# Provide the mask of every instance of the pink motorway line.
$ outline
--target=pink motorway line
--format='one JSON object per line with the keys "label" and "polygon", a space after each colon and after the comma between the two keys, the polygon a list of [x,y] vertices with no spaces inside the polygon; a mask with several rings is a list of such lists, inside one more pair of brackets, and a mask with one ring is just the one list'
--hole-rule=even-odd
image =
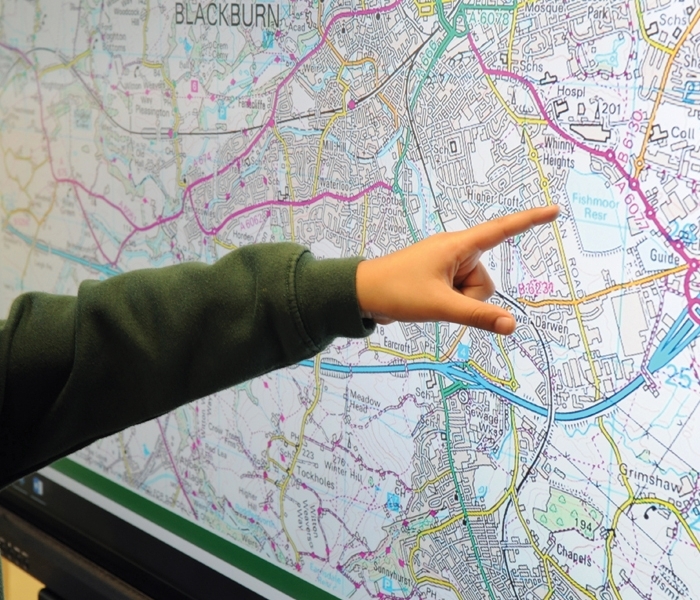
{"label": "pink motorway line", "polygon": [[700,325],[700,299],[693,296],[690,287],[691,279],[700,269],[700,262],[688,254],[682,241],[673,239],[660,221],[656,212],[641,187],[639,180],[628,173],[616,157],[612,149],[603,151],[587,145],[570,135],[551,119],[536,89],[532,83],[523,77],[509,71],[498,69],[492,69],[487,66],[472,36],[469,32],[468,39],[472,50],[483,72],[488,76],[501,77],[514,80],[523,85],[529,90],[540,112],[542,117],[557,134],[579,148],[612,164],[626,181],[630,190],[637,194],[645,207],[644,213],[647,219],[651,220],[675,252],[680,255],[689,266],[684,279],[684,291],[688,305],[689,316]]}
{"label": "pink motorway line", "polygon": [[[70,185],[74,190],[86,223],[100,253],[110,265],[115,266],[125,243],[129,239],[138,231],[146,231],[173,219],[181,214],[182,210],[170,217],[158,219],[156,223],[148,226],[139,226],[128,217],[123,209],[104,196],[91,190],[80,181],[70,178],[59,177],[54,170],[52,151],[50,140],[45,123],[43,107],[43,99],[38,74],[35,73],[37,92],[39,100],[41,128],[46,142],[49,166],[55,183]],[[116,258],[112,261],[104,251],[90,223],[89,218],[79,194],[78,190],[82,190],[90,196],[101,200],[119,212],[132,227],[132,231],[121,245]],[[18,54],[33,69],[33,65],[27,55],[18,49],[0,42],[0,47]]]}
{"label": "pink motorway line", "polygon": [[[195,208],[191,196],[190,198],[196,222],[201,231],[206,235],[215,236],[232,220],[245,214],[267,206],[283,206],[302,207],[311,205],[325,198],[330,198],[347,203],[355,202],[366,194],[378,189],[383,189],[390,192],[393,188],[383,181],[379,181],[351,196],[343,196],[334,192],[326,191],[318,194],[309,199],[300,201],[270,200],[247,206],[229,214],[220,225],[212,229],[208,229],[203,225]],[[108,258],[100,247],[100,252],[111,265],[115,266],[125,246],[136,233],[154,228],[166,222],[179,218],[184,211],[184,207],[176,213],[166,218],[162,218],[147,226],[133,229],[121,243],[114,260]],[[93,234],[95,240],[99,248],[99,243]],[[88,221],[91,234],[92,229]],[[79,200],[82,210],[82,202]]]}
{"label": "pink motorway line", "polygon": [[[235,165],[240,169],[240,161],[248,155],[257,144],[268,129],[275,126],[274,118],[282,88],[287,84],[303,65],[311,59],[325,45],[332,27],[341,19],[373,15],[388,12],[399,6],[403,0],[394,0],[394,2],[382,7],[342,12],[332,17],[324,31],[319,42],[312,50],[299,60],[288,74],[275,89],[271,115],[245,149],[230,162],[213,173],[202,177],[190,183],[184,191],[182,208],[171,216],[158,218],[152,224],[140,226],[133,221],[120,206],[111,201],[103,195],[93,191],[79,181],[71,178],[58,177],[54,171],[50,140],[45,126],[43,112],[43,101],[38,74],[35,70],[35,76],[40,107],[40,115],[52,175],[57,184],[66,184],[73,187],[90,232],[101,254],[111,265],[115,266],[125,246],[135,233],[148,231],[180,217],[185,211],[185,200],[188,195],[194,211],[192,193],[195,188],[225,173]],[[109,259],[97,239],[78,193],[78,188],[92,197],[102,201],[119,212],[133,229],[122,242],[114,259]],[[304,206],[312,204],[326,197],[342,201],[351,202],[376,189],[381,188],[391,191],[391,187],[382,182],[377,182],[359,193],[349,197],[344,197],[332,192],[324,192],[305,201],[292,202],[273,200],[246,207],[229,215],[218,227],[208,230],[202,224],[196,211],[194,212],[197,223],[203,233],[207,235],[215,235],[231,220],[253,210],[266,206]],[[19,49],[0,42],[0,47],[20,55],[25,62],[33,69],[33,65],[26,53]]]}
{"label": "pink motorway line", "polygon": [[190,195],[195,187],[225,173],[234,165],[240,166],[240,161],[248,155],[257,144],[268,129],[275,126],[274,116],[277,109],[280,94],[282,89],[306,62],[312,58],[325,44],[331,29],[335,23],[342,19],[351,17],[366,16],[388,12],[399,6],[402,0],[395,0],[390,4],[384,7],[365,9],[358,11],[346,11],[338,14],[331,18],[318,44],[302,58],[297,63],[277,87],[274,93],[271,116],[264,124],[252,140],[248,147],[230,162],[214,173],[202,177],[189,184],[185,191],[185,196]]}
{"label": "pink motorway line", "polygon": [[[267,206],[281,206],[304,207],[314,204],[326,198],[331,198],[340,202],[351,203],[358,200],[370,192],[381,189],[391,192],[392,186],[380,180],[351,196],[344,196],[331,191],[324,191],[309,199],[300,201],[274,200],[265,201],[247,206],[231,213],[218,226],[208,230],[201,221],[190,196],[190,201],[198,227],[206,235],[215,236],[233,219]],[[114,259],[110,259],[103,251],[92,229],[80,198],[76,194],[90,231],[102,255],[110,265],[115,266],[125,246],[136,233],[150,230],[169,221],[179,218],[184,213],[184,206],[176,213],[168,217],[160,218],[150,225],[142,227],[134,227],[121,243]]]}
{"label": "pink motorway line", "polygon": [[331,191],[324,191],[306,200],[298,201],[269,200],[245,207],[231,213],[216,227],[212,229],[206,229],[201,222],[190,197],[190,199],[197,222],[202,232],[207,235],[216,235],[232,220],[254,210],[268,206],[287,206],[302,207],[312,205],[325,198],[331,198],[340,202],[351,203],[357,201],[365,195],[378,189],[382,189],[391,192],[393,187],[383,181],[379,181],[356,193],[350,196],[344,196]]}

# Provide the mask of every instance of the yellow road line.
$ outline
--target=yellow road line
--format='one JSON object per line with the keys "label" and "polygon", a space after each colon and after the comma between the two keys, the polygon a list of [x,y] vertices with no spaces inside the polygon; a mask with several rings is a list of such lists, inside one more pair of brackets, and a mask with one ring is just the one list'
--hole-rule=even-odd
{"label": "yellow road line", "polygon": [[441,359],[443,361],[447,360],[454,352],[458,345],[461,341],[467,329],[467,326],[460,326],[459,330],[455,339],[451,346],[446,350]]}
{"label": "yellow road line", "polygon": [[606,575],[609,586],[613,592],[616,600],[621,600],[621,597],[614,582],[612,548],[612,544],[619,519],[623,512],[633,504],[633,498],[631,495],[617,510],[614,515],[610,529],[605,541],[605,553],[607,566]]}
{"label": "yellow road line", "polygon": [[511,28],[509,34],[507,49],[507,70],[512,72],[512,53],[515,34],[516,29],[517,15],[519,10],[523,3],[519,3],[516,7],[512,15],[511,22]]}
{"label": "yellow road line", "polygon": [[226,243],[222,241],[217,237],[214,237],[214,242],[220,246],[228,250],[234,250],[238,248],[239,247],[233,244]]}
{"label": "yellow road line", "polygon": [[275,441],[279,440],[284,442],[286,445],[295,446],[296,446],[296,444],[287,439],[285,436],[281,435],[276,435],[271,437],[269,441]]}
{"label": "yellow road line", "polygon": [[455,593],[457,597],[461,599],[463,597],[456,587],[450,582],[446,580],[441,580],[433,577],[427,576],[423,576],[415,580],[417,584],[426,583],[431,583],[434,585],[436,585],[449,588]]}
{"label": "yellow road line", "polygon": [[[267,462],[272,465],[278,469],[283,473],[287,471],[287,468],[278,461],[268,456],[268,457]],[[268,451],[268,455],[269,455],[269,449]],[[267,478],[271,480],[269,477]]]}
{"label": "yellow road line", "polygon": [[622,469],[622,459],[617,445],[606,428],[602,417],[598,417],[596,420],[597,424],[603,435],[610,445],[613,451],[617,465],[619,471],[624,485],[627,491],[629,497],[633,497],[634,495],[632,488],[627,477]]}
{"label": "yellow road line", "polygon": [[513,502],[513,506],[517,515],[533,549],[540,559],[545,565],[546,574],[548,575],[550,589],[552,589],[553,585],[546,565],[551,565],[564,580],[570,585],[583,594],[591,600],[597,600],[594,595],[584,588],[567,573],[549,554],[543,553],[537,545],[527,524],[522,514],[516,497],[514,495]]}
{"label": "yellow road line", "polygon": [[[596,401],[600,399],[601,393],[600,384],[593,360],[592,354],[586,332],[581,313],[578,304],[573,306],[586,356],[591,370]],[[523,128],[523,134],[529,149],[529,157],[535,165],[539,175],[543,192],[548,206],[554,204],[549,191],[549,183],[545,175],[540,162],[538,153],[526,128]],[[566,257],[562,238],[558,223],[554,221],[552,226],[565,274],[571,298],[576,298],[575,290],[572,282],[572,278]]]}
{"label": "yellow road line", "polygon": [[492,374],[473,360],[469,360],[467,364],[477,371],[483,376],[488,379],[505,387],[512,388],[512,381],[506,380],[497,376]]}
{"label": "yellow road line", "polygon": [[[318,182],[320,174],[321,162],[323,151],[323,144],[332,126],[338,118],[346,116],[347,112],[347,107],[344,100],[344,105],[342,112],[333,114],[324,128],[320,137],[315,168],[314,182],[311,195],[314,196],[317,194],[318,186]],[[347,93],[349,89],[349,85],[338,79],[338,83],[343,90],[342,95],[343,99],[345,99]]]}
{"label": "yellow road line", "polygon": [[413,490],[413,494],[414,493],[418,494],[423,492],[427,487],[436,483],[443,478],[451,473],[449,469],[438,475],[434,478],[425,482],[425,483],[418,488]]}
{"label": "yellow road line", "polygon": [[[396,109],[391,102],[383,93],[379,91],[378,96],[382,101],[388,107],[392,114],[394,119],[394,128],[398,131],[400,124],[400,119],[398,113]],[[396,142],[398,154],[400,156],[402,152],[402,144],[399,138]]]}
{"label": "yellow road line", "polygon": [[617,600],[622,600],[614,581],[613,570],[612,543],[614,539],[615,533],[621,516],[628,508],[636,504],[643,505],[656,505],[661,506],[669,511],[674,515],[690,538],[697,550],[700,551],[700,541],[683,516],[678,509],[673,503],[653,497],[644,497],[636,498],[632,494],[623,504],[619,506],[614,515],[605,545],[607,568],[606,574],[608,579],[609,584]]}
{"label": "yellow road line", "polygon": [[[291,165],[287,144],[279,132],[276,125],[272,130],[276,138],[278,139],[282,146],[285,159],[286,173],[287,185],[289,192],[290,201],[293,203],[295,199],[294,189],[292,180]],[[295,242],[295,231],[294,222],[293,205],[290,203],[289,207],[290,229],[291,241]]]}
{"label": "yellow road line", "polygon": [[280,520],[282,527],[295,555],[295,562],[299,564],[300,555],[285,525],[284,499],[288,485],[291,480],[297,462],[303,447],[305,427],[308,419],[316,407],[320,400],[322,389],[322,383],[320,379],[320,354],[315,357],[314,362],[315,392],[313,400],[305,412],[302,419],[299,435],[299,439],[294,456],[287,471],[287,475],[280,487]]}
{"label": "yellow road line", "polygon": [[336,76],[336,81],[342,89],[343,104],[343,108],[341,112],[333,114],[324,128],[319,141],[315,171],[314,184],[312,190],[312,196],[317,195],[318,183],[318,178],[320,174],[320,166],[323,150],[323,144],[330,129],[337,119],[347,115],[347,104],[345,101],[346,96],[351,86],[342,80],[342,74],[344,69],[348,67],[359,66],[369,61],[374,67],[375,79],[375,86],[378,81],[378,68],[375,59],[371,57],[365,57],[350,61],[344,58],[327,38],[326,43],[340,63],[340,67]]}
{"label": "yellow road line", "polygon": [[70,69],[83,59],[87,57],[91,54],[91,49],[87,49],[67,63],[63,63],[51,66],[46,68],[39,73],[39,77],[42,77],[47,74],[54,71],[64,69]]}
{"label": "yellow road line", "polygon": [[514,369],[511,362],[502,340],[502,336],[496,335],[496,340],[509,371],[510,379],[507,380],[492,374],[473,360],[469,360],[468,364],[476,370],[483,376],[505,387],[508,387],[514,391],[518,389],[519,385],[515,376]]}
{"label": "yellow road line", "polygon": [[[510,484],[507,490],[496,503],[487,509],[481,510],[467,511],[466,518],[479,517],[486,517],[496,513],[511,496],[515,497],[515,491],[519,466],[520,455],[519,454],[519,440],[516,425],[514,408],[510,406],[510,421],[513,432],[513,442],[515,450],[515,457],[513,471]],[[413,560],[416,553],[420,548],[420,542],[421,538],[439,532],[456,523],[464,520],[465,515],[460,512],[437,526],[426,529],[418,533],[415,543],[410,552],[408,562],[411,573],[417,583],[428,580],[425,577],[417,578],[413,566]],[[426,483],[422,488],[436,481],[440,478],[451,473],[447,470],[431,481]]]}
{"label": "yellow road line", "polygon": [[497,343],[501,351],[508,368],[510,376],[510,386],[513,391],[516,391],[519,387],[512,363],[504,346],[503,341],[503,336],[497,335],[496,337]]}
{"label": "yellow road line", "polygon": [[176,87],[166,74],[165,65],[161,63],[155,63],[142,59],[141,63],[144,67],[156,70],[160,70],[163,80],[170,90],[171,98],[171,104],[174,116],[173,130],[173,148],[176,164],[176,182],[179,187],[185,189],[188,185],[182,181],[182,165],[180,147],[178,134],[181,118],[177,103],[177,94]]}
{"label": "yellow road line", "polygon": [[458,514],[447,521],[436,527],[419,532],[416,541],[409,554],[408,561],[409,570],[417,585],[428,582],[445,587],[449,588],[460,598],[462,598],[461,594],[451,582],[445,580],[441,580],[428,576],[417,577],[413,565],[415,555],[419,548],[420,542],[420,538],[426,535],[440,531],[460,520],[464,518],[463,514]]}
{"label": "yellow road line", "polygon": [[[529,148],[529,157],[536,167],[547,204],[552,206],[553,202],[549,190],[549,184],[541,165],[537,151],[534,146],[530,134],[524,126],[526,123],[547,124],[544,119],[533,119],[522,117],[514,113],[505,101],[489,76],[485,75],[488,84],[501,103],[504,109],[515,122],[522,127],[523,135]],[[586,355],[591,370],[596,401],[601,397],[600,384],[593,360],[581,313],[577,305],[573,305]],[[562,261],[571,297],[576,297],[570,272],[563,247],[563,242],[557,223],[553,221],[552,225]]]}
{"label": "yellow road line", "polygon": [[435,357],[429,353],[423,352],[412,354],[407,354],[391,349],[373,345],[368,339],[366,345],[367,349],[376,352],[380,352],[401,358],[408,361],[411,360],[427,360],[434,361]]}
{"label": "yellow road line", "polygon": [[[33,196],[29,193],[28,188],[31,185],[38,170],[48,163],[48,157],[39,163],[35,165],[30,157],[18,156],[12,149],[5,151],[3,147],[3,154],[2,159],[9,179],[15,182],[19,188],[27,198],[30,207],[34,200]],[[20,279],[23,283],[29,268],[31,256],[36,246],[41,228],[52,211],[56,204],[57,189],[58,185],[53,185],[51,201],[48,207],[42,217],[38,218],[30,208],[18,208],[11,211],[7,212],[4,205],[2,206],[5,217],[3,220],[3,227],[16,214],[23,213],[28,215],[34,220],[36,227],[31,244],[27,253]],[[29,162],[31,165],[32,173],[25,185],[22,185],[19,178],[11,175],[12,169],[8,168],[6,160],[7,154],[11,154],[15,160]]]}
{"label": "yellow road line", "polygon": [[[377,352],[381,352],[407,360],[426,360],[435,361],[435,355],[425,352],[410,354],[402,353],[402,352],[391,349],[373,345],[368,339],[366,342],[366,349]],[[440,359],[440,361],[445,361],[452,355],[467,329],[467,326],[461,326],[455,340],[450,347],[443,354]]]}
{"label": "yellow road line", "polygon": [[513,471],[510,484],[506,491],[496,503],[489,509],[473,511],[468,511],[468,517],[483,517],[490,516],[497,512],[506,501],[511,497],[515,498],[516,485],[519,468],[520,454],[519,438],[516,425],[514,408],[511,404],[510,409],[510,422],[513,433],[514,457],[514,462]]}
{"label": "yellow road line", "polygon": [[527,117],[516,114],[502,96],[490,76],[483,74],[489,86],[494,94],[502,104],[502,106],[507,113],[518,125],[529,124],[546,125],[548,124],[545,119],[533,117]]}
{"label": "yellow road line", "polygon": [[696,10],[694,15],[691,21],[669,56],[659,87],[654,105],[648,122],[646,131],[642,146],[639,156],[635,162],[635,178],[638,178],[644,166],[644,158],[652,132],[652,126],[659,108],[670,73],[673,64],[681,48],[691,32],[700,19],[700,11]]}
{"label": "yellow road line", "polygon": [[418,17],[430,17],[435,15],[435,0],[413,0],[414,3],[417,10]]}
{"label": "yellow road line", "polygon": [[674,514],[690,538],[697,550],[700,552],[700,541],[679,510],[673,503],[660,499],[649,497],[644,497],[642,498],[635,498],[632,504],[639,504],[643,505],[650,504],[656,504],[665,508]]}
{"label": "yellow road line", "polygon": [[657,49],[665,53],[670,54],[672,50],[660,43],[650,38],[647,34],[642,13],[641,0],[635,0],[635,10],[637,15],[639,26],[642,36],[647,43]]}

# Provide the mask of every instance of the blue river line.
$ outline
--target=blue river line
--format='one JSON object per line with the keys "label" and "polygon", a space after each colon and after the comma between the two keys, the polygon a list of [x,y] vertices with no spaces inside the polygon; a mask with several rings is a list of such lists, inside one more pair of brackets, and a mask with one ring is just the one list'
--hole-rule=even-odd
{"label": "blue river line", "polygon": [[38,249],[43,251],[80,264],[87,267],[98,271],[108,276],[112,276],[121,273],[121,270],[116,269],[107,265],[99,264],[61,250],[55,249],[40,241],[35,241],[31,238],[20,232],[10,225],[8,225],[5,230],[14,235],[22,240],[29,245],[35,246]]}
{"label": "blue river line", "polygon": [[[470,367],[463,368],[462,363],[418,361],[416,362],[401,362],[384,365],[363,365],[353,366],[327,362],[321,362],[321,370],[346,374],[354,374],[405,373],[415,371],[436,371],[455,382],[459,381],[466,384],[468,388],[487,390],[514,404],[543,417],[548,416],[548,409],[523,398],[507,389],[494,384]],[[649,373],[655,373],[667,365],[690,344],[700,337],[700,326],[691,319],[686,307],[671,327],[650,358],[647,368]],[[593,417],[611,408],[616,405],[644,384],[644,379],[640,374],[620,390],[611,396],[587,408],[555,414],[555,421],[571,422]],[[118,275],[121,271],[107,265],[96,263],[64,251],[53,248],[42,242],[35,241],[8,224],[5,230],[41,250],[100,272],[108,276]],[[299,363],[300,366],[313,368],[313,360],[306,360]]]}
{"label": "blue river line", "polygon": [[651,357],[648,364],[647,368],[650,373],[654,373],[670,363],[679,353],[700,336],[700,326],[691,319],[687,308],[682,311],[680,316],[671,327]]}
{"label": "blue river line", "polygon": [[[548,414],[547,408],[527,400],[508,390],[490,382],[474,369],[456,362],[440,362],[418,361],[416,362],[401,362],[384,365],[368,365],[354,366],[322,361],[320,370],[345,374],[375,374],[384,373],[392,374],[416,371],[436,371],[454,382],[460,381],[472,389],[489,390],[509,402],[546,418]],[[654,373],[668,364],[686,347],[700,336],[700,327],[689,316],[686,308],[675,322],[650,358],[647,369],[650,373]],[[616,405],[644,384],[644,377],[639,375],[620,390],[611,396],[587,408],[573,411],[555,413],[555,420],[561,422],[572,422],[597,416]],[[314,360],[305,360],[298,364],[303,367],[314,368]]]}

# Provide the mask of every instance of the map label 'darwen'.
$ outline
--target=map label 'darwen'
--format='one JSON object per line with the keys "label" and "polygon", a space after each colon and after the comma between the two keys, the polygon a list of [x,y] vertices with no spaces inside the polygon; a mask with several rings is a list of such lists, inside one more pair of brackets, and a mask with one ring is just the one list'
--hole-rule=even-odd
{"label": "map label 'darwen'", "polygon": [[196,9],[188,3],[178,1],[175,5],[175,24],[240,27],[258,27],[275,28],[279,27],[280,16],[279,11],[279,4],[265,3],[197,3]]}

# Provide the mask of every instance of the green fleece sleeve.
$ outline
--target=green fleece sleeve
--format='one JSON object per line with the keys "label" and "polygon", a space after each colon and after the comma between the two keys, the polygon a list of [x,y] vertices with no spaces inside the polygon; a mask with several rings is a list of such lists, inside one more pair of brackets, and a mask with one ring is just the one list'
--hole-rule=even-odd
{"label": "green fleece sleeve", "polygon": [[28,292],[15,300],[6,321],[0,321],[0,487],[95,440],[168,411],[180,405],[317,354],[336,337],[362,337],[371,333],[373,324],[361,318],[354,283],[359,258],[317,260],[300,245],[285,243],[256,245],[236,250],[210,266],[194,263],[131,272],[102,282],[86,281],[80,286],[77,298]]}

